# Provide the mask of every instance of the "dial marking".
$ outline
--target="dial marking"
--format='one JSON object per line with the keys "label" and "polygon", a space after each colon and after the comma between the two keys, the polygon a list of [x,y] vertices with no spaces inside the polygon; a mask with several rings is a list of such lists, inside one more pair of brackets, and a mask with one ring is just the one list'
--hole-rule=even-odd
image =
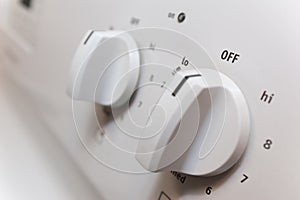
{"label": "dial marking", "polygon": [[183,79],[175,89],[173,93],[172,92],[172,96],[174,96],[175,97],[178,92],[184,84],[189,78],[197,77],[201,77],[203,75],[199,74],[195,74],[193,75],[189,75],[184,77]]}
{"label": "dial marking", "polygon": [[241,183],[245,182],[248,178],[248,176],[244,174],[243,173],[244,178],[240,181]]}
{"label": "dial marking", "polygon": [[85,46],[93,34],[94,33],[94,29],[93,32],[92,30],[86,39],[84,43]]}

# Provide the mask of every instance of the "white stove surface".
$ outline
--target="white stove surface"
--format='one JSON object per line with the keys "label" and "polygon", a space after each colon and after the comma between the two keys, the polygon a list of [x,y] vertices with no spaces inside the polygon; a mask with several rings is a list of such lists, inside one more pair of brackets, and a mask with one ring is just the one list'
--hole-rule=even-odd
{"label": "white stove surface", "polygon": [[21,90],[7,77],[5,72],[0,70],[0,108],[1,112],[0,119],[1,124],[0,129],[0,189],[0,199],[11,200],[30,200],[35,199],[54,200],[52,199],[60,200],[101,199],[99,194],[77,168],[56,139],[46,130],[38,116],[30,100],[26,95],[26,92],[20,93]]}

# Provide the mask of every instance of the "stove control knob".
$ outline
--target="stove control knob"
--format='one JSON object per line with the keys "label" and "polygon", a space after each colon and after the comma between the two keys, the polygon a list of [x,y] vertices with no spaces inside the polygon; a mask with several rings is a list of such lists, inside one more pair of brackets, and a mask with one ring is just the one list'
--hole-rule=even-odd
{"label": "stove control knob", "polygon": [[242,93],[235,83],[225,75],[214,70],[203,70],[203,74],[195,70],[191,70],[177,74],[174,79],[168,86],[158,102],[153,108],[149,117],[148,123],[141,136],[137,150],[136,158],[145,169],[154,172],[164,170],[168,171],[172,170],[188,174],[202,176],[216,175],[223,172],[233,166],[239,159],[243,153],[247,145],[250,127],[248,107]]}
{"label": "stove control knob", "polygon": [[140,55],[139,54],[136,43],[130,35],[124,32],[118,31],[89,31],[86,35],[78,48],[73,61],[71,72],[71,76],[68,91],[69,95],[74,99],[95,102],[104,106],[119,106],[127,102],[133,93],[139,78]]}

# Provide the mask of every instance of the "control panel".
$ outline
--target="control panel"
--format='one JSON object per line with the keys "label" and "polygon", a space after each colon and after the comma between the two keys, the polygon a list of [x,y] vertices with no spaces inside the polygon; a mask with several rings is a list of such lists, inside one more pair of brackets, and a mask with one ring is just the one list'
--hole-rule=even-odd
{"label": "control panel", "polygon": [[[46,125],[66,149],[82,173],[87,177],[103,199],[196,200],[251,199],[299,199],[300,160],[297,155],[300,142],[299,132],[300,104],[299,83],[300,44],[299,13],[300,4],[294,1],[259,1],[243,2],[235,0],[221,1],[128,1],[46,1],[33,0],[29,1],[18,1],[18,9],[25,13],[39,13],[36,22],[31,37],[26,37],[31,50],[25,55],[16,53],[19,63],[12,63],[15,79],[23,87],[30,88],[28,95],[39,100],[35,108]],[[15,52],[13,45],[5,45],[5,52]],[[17,34],[29,33],[20,29]],[[23,40],[15,40],[16,45],[20,44]]]}
{"label": "control panel", "polygon": [[[126,140],[132,140],[130,149],[136,149],[135,158],[146,170],[155,172],[161,170],[168,171],[172,170],[200,176],[215,175],[223,172],[231,167],[237,162],[244,151],[248,142],[250,123],[248,106],[242,93],[236,84],[228,77],[209,66],[213,65],[209,58],[203,50],[183,35],[169,30],[145,28],[128,32],[104,31],[89,31],[83,39],[75,56],[71,72],[71,81],[69,89],[70,96],[77,100],[86,100],[112,110],[108,114],[102,109],[102,114],[107,116],[99,120],[100,127],[107,138],[111,134],[126,135],[130,138],[123,139],[124,143],[122,146],[126,146]],[[176,54],[176,50],[171,44],[175,40],[186,45],[188,49],[194,49],[200,58],[194,61]],[[159,44],[154,48],[149,48],[147,43],[141,40],[154,37]],[[140,41],[135,41],[135,37],[139,37]]]}

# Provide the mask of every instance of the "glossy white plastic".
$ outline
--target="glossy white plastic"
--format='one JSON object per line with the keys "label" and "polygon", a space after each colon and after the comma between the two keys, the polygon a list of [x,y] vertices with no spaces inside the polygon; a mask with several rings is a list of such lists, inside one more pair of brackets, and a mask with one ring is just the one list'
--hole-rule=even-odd
{"label": "glossy white plastic", "polygon": [[145,169],[152,171],[167,170],[165,171],[174,170],[188,174],[202,176],[219,174],[230,168],[239,160],[247,145],[249,134],[250,123],[248,107],[242,93],[232,80],[223,74],[212,70],[205,70],[200,74],[195,70],[191,70],[177,75],[166,90],[151,113],[149,121],[142,135],[142,139],[139,143],[136,157]]}
{"label": "glossy white plastic", "polygon": [[98,103],[105,106],[118,106],[123,104],[128,101],[134,90],[138,80],[140,59],[136,44],[135,42],[129,34],[119,31],[89,31],[84,37],[78,48],[72,65],[70,81],[68,89],[68,94],[74,99],[81,100],[85,100]]}

